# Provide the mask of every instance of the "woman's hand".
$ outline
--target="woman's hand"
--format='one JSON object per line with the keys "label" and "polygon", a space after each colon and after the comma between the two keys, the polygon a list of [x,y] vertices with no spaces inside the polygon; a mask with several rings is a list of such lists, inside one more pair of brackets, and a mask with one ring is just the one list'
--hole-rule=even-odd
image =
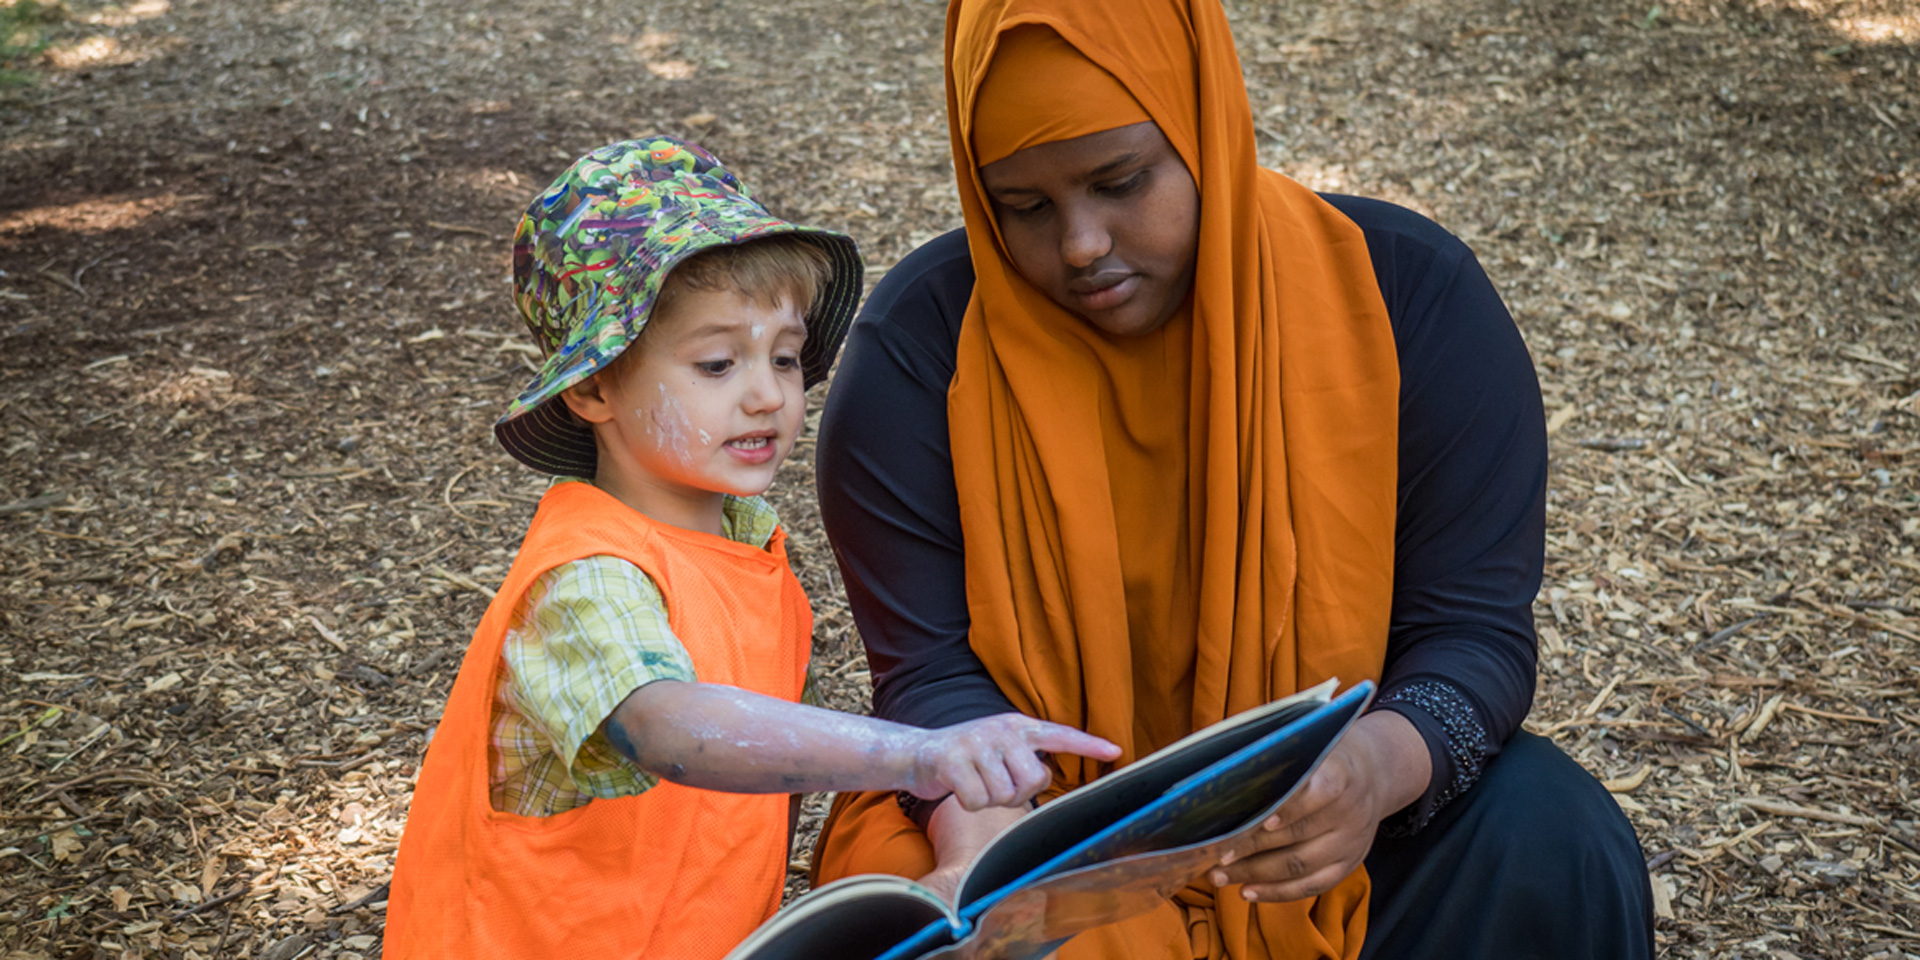
{"label": "woman's hand", "polygon": [[936,867],[932,872],[918,879],[919,883],[936,893],[949,904],[954,904],[965,871],[983,848],[1002,830],[1026,814],[1022,809],[994,808],[972,811],[963,810],[956,800],[951,799],[937,806],[927,825],[927,837],[935,851]]}
{"label": "woman's hand", "polygon": [[1236,858],[1230,855],[1209,875],[1216,887],[1243,884],[1240,895],[1249,901],[1282,902],[1316,896],[1333,888],[1364,861],[1381,820],[1416,800],[1425,791],[1431,776],[1431,760],[1425,741],[1416,728],[1396,711],[1377,711],[1360,717],[1302,789],[1253,834],[1253,850]]}
{"label": "woman's hand", "polygon": [[949,727],[925,730],[913,753],[912,779],[906,789],[923,799],[938,799],[951,794],[966,812],[993,806],[1022,806],[1051,783],[1051,773],[1036,755],[1038,751],[1075,754],[1109,762],[1121,755],[1119,746],[1076,729],[1014,713],[1004,713]]}

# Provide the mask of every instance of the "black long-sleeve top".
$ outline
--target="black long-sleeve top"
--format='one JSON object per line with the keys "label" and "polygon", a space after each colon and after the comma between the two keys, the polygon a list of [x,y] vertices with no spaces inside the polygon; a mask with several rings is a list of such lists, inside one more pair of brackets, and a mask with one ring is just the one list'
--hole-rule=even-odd
{"label": "black long-sleeve top", "polygon": [[[1434,223],[1402,207],[1361,197],[1325,198],[1362,229],[1393,329],[1400,370],[1398,485],[1393,598],[1383,680],[1375,708],[1399,711],[1419,729],[1431,752],[1434,773],[1424,797],[1387,826],[1400,832],[1415,830],[1473,781],[1525,718],[1533,694],[1537,651],[1530,606],[1542,577],[1547,449],[1539,388],[1528,353],[1509,313],[1468,247]],[[820,425],[817,479],[821,508],[874,679],[876,716],[922,727],[945,726],[1013,709],[969,646],[962,535],[949,444],[946,395],[955,370],[958,336],[974,278],[963,229],[936,238],[904,258],[880,282],[851,329]]]}

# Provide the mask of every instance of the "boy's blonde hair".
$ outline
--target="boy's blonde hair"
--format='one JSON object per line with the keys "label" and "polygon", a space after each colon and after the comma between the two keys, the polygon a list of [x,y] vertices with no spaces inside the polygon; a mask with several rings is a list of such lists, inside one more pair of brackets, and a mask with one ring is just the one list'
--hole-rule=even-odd
{"label": "boy's blonde hair", "polygon": [[656,314],[668,309],[687,290],[736,292],[761,306],[787,304],[803,315],[810,311],[822,288],[829,282],[832,267],[826,254],[815,243],[795,235],[777,235],[703,249],[674,267],[663,283],[654,310]]}
{"label": "boy's blonde hair", "polygon": [[761,306],[789,305],[804,317],[831,278],[831,264],[826,254],[814,243],[793,235],[776,235],[703,249],[675,266],[664,280],[651,312],[653,320],[601,373],[621,372],[650,343],[646,332],[658,325],[660,318],[670,315],[674,305],[687,291],[733,291]]}

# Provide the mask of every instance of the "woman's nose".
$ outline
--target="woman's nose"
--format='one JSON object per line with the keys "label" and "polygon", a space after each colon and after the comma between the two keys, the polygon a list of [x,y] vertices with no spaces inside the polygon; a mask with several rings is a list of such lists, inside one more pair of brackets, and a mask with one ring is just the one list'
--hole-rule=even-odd
{"label": "woman's nose", "polygon": [[1060,246],[1062,259],[1069,268],[1076,270],[1084,269],[1112,251],[1111,235],[1103,219],[1086,215],[1077,216],[1069,215],[1066,220]]}

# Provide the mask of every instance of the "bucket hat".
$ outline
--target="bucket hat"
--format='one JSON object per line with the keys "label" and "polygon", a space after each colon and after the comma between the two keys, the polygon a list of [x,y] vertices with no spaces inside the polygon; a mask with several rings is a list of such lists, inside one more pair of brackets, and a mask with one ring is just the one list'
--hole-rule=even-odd
{"label": "bucket hat", "polygon": [[533,469],[550,474],[593,477],[598,455],[592,429],[573,416],[558,394],[598,372],[629,346],[645,327],[666,277],[677,264],[701,250],[783,233],[805,238],[826,253],[831,275],[803,319],[809,332],[800,357],[806,386],[823,381],[853,318],[861,288],[862,266],[854,240],[837,232],[794,224],[771,215],[715,156],[697,145],[670,137],[656,136],[606,145],[580,158],[530,204],[517,229],[513,247],[513,300],[545,358],[537,374],[494,425],[495,437],[512,456]]}

